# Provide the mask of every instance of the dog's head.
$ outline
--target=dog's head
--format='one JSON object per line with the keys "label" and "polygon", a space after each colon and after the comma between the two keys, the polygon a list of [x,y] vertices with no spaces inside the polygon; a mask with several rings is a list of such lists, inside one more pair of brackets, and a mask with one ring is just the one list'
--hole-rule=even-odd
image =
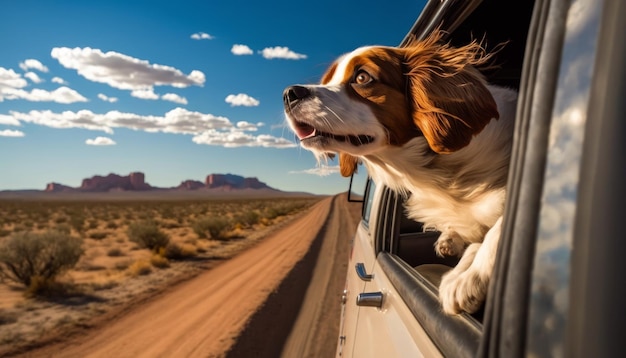
{"label": "dog's head", "polygon": [[476,68],[489,58],[478,43],[474,42],[463,47],[455,48],[439,42],[441,34],[435,33],[428,38],[402,48],[373,46],[360,48],[341,57],[331,65],[323,77],[320,85],[296,85],[286,88],[283,95],[286,117],[291,127],[301,141],[301,145],[320,156],[339,152],[342,176],[350,176],[356,167],[357,157],[373,154],[390,146],[401,146],[416,137],[424,137],[433,151],[440,154],[447,154],[458,150],[468,145],[473,136],[479,133],[491,119],[498,118],[498,111],[494,100],[486,86],[484,78]]}

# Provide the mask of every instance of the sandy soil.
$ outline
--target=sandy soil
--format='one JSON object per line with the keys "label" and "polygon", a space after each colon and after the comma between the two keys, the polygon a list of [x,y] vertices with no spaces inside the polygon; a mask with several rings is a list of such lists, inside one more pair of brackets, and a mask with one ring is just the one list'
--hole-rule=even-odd
{"label": "sandy soil", "polygon": [[263,357],[276,357],[281,350],[285,356],[311,357],[332,356],[335,348],[338,327],[339,299],[342,290],[349,247],[358,217],[358,204],[347,204],[344,195],[325,199],[317,204],[306,214],[280,229],[257,245],[195,277],[179,284],[116,317],[66,341],[28,352],[25,357]]}

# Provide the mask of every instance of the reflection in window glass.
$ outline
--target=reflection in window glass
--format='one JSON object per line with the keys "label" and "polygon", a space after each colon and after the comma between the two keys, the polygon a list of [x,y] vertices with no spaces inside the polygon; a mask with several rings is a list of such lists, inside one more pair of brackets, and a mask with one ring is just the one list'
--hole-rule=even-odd
{"label": "reflection in window glass", "polygon": [[376,189],[376,185],[373,180],[371,180],[370,178],[365,200],[365,207],[363,213],[363,219],[365,223],[369,225],[370,220],[370,216],[374,198],[374,194]]}
{"label": "reflection in window glass", "polygon": [[569,305],[568,298],[570,275],[570,262],[576,206],[578,194],[579,165],[581,160],[585,125],[592,71],[594,65],[601,3],[594,0],[576,0],[571,3],[567,20],[567,31],[562,55],[558,86],[550,132],[550,146],[548,152],[532,279],[530,317],[528,329],[528,349],[531,357],[562,357],[564,353],[565,320]]}

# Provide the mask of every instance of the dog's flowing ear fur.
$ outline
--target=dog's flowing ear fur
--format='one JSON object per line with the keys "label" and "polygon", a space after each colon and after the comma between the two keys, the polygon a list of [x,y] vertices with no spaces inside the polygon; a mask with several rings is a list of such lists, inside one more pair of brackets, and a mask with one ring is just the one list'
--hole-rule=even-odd
{"label": "dog's flowing ear fur", "polygon": [[339,153],[340,174],[344,177],[349,177],[357,171],[358,159],[351,155],[344,153]]}
{"label": "dog's flowing ear fur", "polygon": [[409,84],[409,93],[412,98],[413,121],[419,127],[433,151],[442,154],[447,154],[458,150],[468,145],[473,136],[481,132],[490,120],[499,117],[496,104],[486,85],[486,81],[476,67],[485,63],[491,56],[486,54],[480,43],[474,42],[459,48],[439,43],[442,34],[436,30],[433,35],[424,40],[415,42],[404,49],[404,58]]}

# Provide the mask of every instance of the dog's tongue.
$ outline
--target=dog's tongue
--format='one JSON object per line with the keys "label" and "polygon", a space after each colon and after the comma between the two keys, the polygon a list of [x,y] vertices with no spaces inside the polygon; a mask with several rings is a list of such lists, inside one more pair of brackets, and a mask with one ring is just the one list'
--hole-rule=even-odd
{"label": "dog's tongue", "polygon": [[300,140],[308,138],[314,136],[316,132],[315,128],[307,124],[303,123],[297,123],[295,130],[296,134]]}

